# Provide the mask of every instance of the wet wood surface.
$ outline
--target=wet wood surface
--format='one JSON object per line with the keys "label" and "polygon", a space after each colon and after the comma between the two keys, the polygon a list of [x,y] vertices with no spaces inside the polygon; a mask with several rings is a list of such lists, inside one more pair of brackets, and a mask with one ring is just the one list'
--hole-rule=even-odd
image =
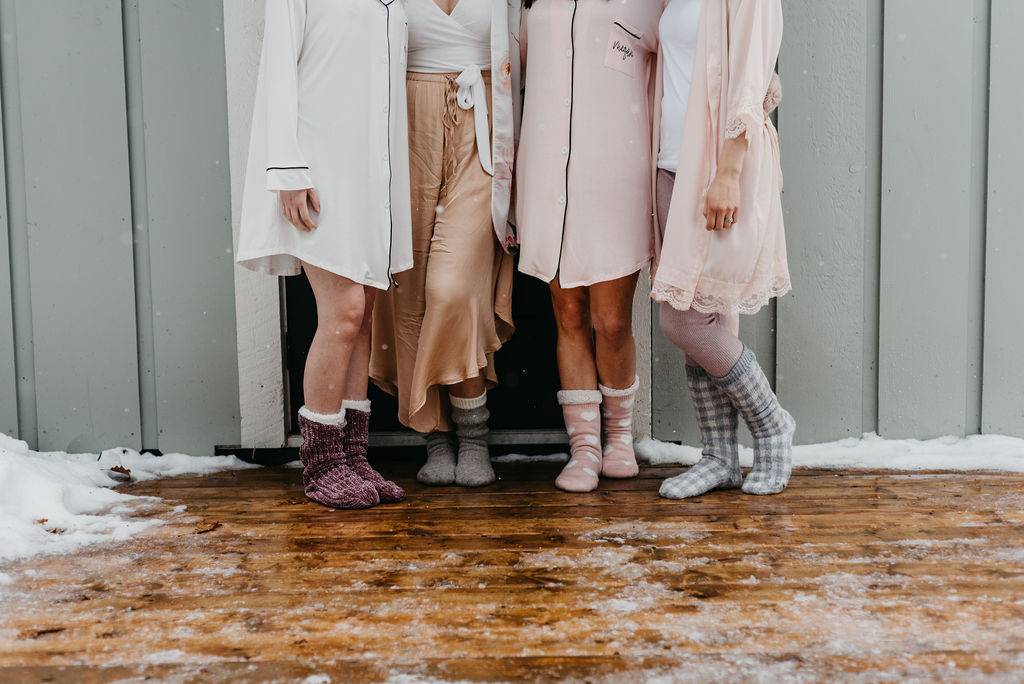
{"label": "wet wood surface", "polygon": [[136,512],[167,521],[139,538],[60,557],[37,558],[2,567],[14,582],[0,588],[0,682],[210,681],[255,682],[577,681],[581,682],[694,681],[890,681],[898,680],[1021,681],[1024,675],[1024,475],[798,471],[784,495],[762,498],[724,491],[680,503],[657,498],[657,484],[680,468],[647,467],[636,480],[606,483],[590,496],[559,493],[551,484],[559,466],[550,464],[501,464],[498,484],[482,489],[426,488],[414,483],[416,459],[403,455],[377,464],[409,490],[408,502],[358,512],[334,511],[303,500],[298,469],[263,469],[124,485],[122,492],[161,498]]}

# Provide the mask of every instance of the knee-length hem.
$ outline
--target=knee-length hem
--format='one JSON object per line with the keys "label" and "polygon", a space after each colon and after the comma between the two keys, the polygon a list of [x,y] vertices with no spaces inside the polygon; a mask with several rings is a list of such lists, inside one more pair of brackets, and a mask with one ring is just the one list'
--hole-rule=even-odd
{"label": "knee-length hem", "polygon": [[527,270],[520,266],[519,271],[525,275],[537,278],[548,284],[554,282],[555,278],[559,278],[559,286],[563,289],[568,289],[582,287],[590,287],[597,284],[614,281],[632,275],[641,271],[652,262],[652,257],[647,257],[636,264],[627,268],[621,272],[613,272],[609,274],[601,274],[594,277],[579,281],[564,282],[557,272],[554,277],[549,278],[545,275],[532,269]]}
{"label": "knee-length hem", "polygon": [[[381,280],[364,273],[360,274],[338,268],[335,264],[316,255],[307,255],[279,250],[269,250],[263,253],[250,254],[238,261],[240,265],[260,274],[279,276],[295,276],[302,272],[302,262],[312,265],[362,285],[386,291],[391,285],[390,280]],[[397,263],[392,266],[391,273],[398,273],[412,268],[412,260],[407,263]]]}

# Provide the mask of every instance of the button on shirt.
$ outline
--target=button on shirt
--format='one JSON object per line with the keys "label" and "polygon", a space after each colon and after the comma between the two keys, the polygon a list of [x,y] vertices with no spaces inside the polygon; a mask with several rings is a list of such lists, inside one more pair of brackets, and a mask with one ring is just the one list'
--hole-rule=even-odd
{"label": "button on shirt", "polygon": [[629,275],[649,263],[654,248],[651,191],[652,97],[658,22],[663,4],[656,0],[617,0],[613,2],[575,2],[571,0],[543,0],[523,14],[519,41],[525,58],[525,104],[517,167],[517,212],[521,243],[520,270],[549,282],[558,276],[563,287],[589,285]]}

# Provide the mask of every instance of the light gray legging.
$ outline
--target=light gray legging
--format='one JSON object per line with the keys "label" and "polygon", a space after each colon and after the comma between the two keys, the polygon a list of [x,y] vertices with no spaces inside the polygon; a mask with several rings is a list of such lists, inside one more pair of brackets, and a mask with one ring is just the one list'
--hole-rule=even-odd
{"label": "light gray legging", "polygon": [[[713,377],[725,377],[735,365],[743,352],[743,344],[738,337],[738,315],[706,314],[693,310],[680,311],[665,303],[661,303],[659,312],[660,326],[665,337],[686,353],[686,364],[699,365]],[[664,169],[659,169],[657,180],[657,205],[660,228],[663,236],[676,175]]]}

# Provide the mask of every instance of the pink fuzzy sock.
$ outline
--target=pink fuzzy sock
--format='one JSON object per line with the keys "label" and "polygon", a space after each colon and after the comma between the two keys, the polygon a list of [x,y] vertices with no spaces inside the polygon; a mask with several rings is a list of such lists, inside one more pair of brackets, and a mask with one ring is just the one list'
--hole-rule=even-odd
{"label": "pink fuzzy sock", "polygon": [[384,503],[396,503],[405,499],[405,491],[395,483],[384,478],[367,461],[368,433],[370,414],[370,401],[352,401],[346,400],[343,404],[346,420],[344,440],[344,451],[348,467],[364,480],[372,485],[378,493],[380,501]]}
{"label": "pink fuzzy sock", "polygon": [[303,481],[306,495],[312,500],[330,507],[348,509],[367,508],[379,504],[379,496],[373,486],[364,480],[347,466],[344,451],[344,413],[337,416],[323,416],[309,412],[304,406],[299,413],[299,424],[304,441],[300,449],[300,458],[304,466]]}
{"label": "pink fuzzy sock", "polygon": [[635,396],[639,386],[639,377],[628,389],[618,390],[599,385],[602,396],[602,415],[603,455],[601,473],[606,477],[618,479],[632,478],[640,474],[633,446],[632,425],[633,409],[635,402]]}
{"label": "pink fuzzy sock", "polygon": [[570,442],[570,460],[556,480],[556,486],[565,491],[581,493],[593,491],[597,488],[601,469],[601,417],[600,413],[601,395],[598,390],[568,390],[558,392],[558,401],[562,407],[564,419]]}

